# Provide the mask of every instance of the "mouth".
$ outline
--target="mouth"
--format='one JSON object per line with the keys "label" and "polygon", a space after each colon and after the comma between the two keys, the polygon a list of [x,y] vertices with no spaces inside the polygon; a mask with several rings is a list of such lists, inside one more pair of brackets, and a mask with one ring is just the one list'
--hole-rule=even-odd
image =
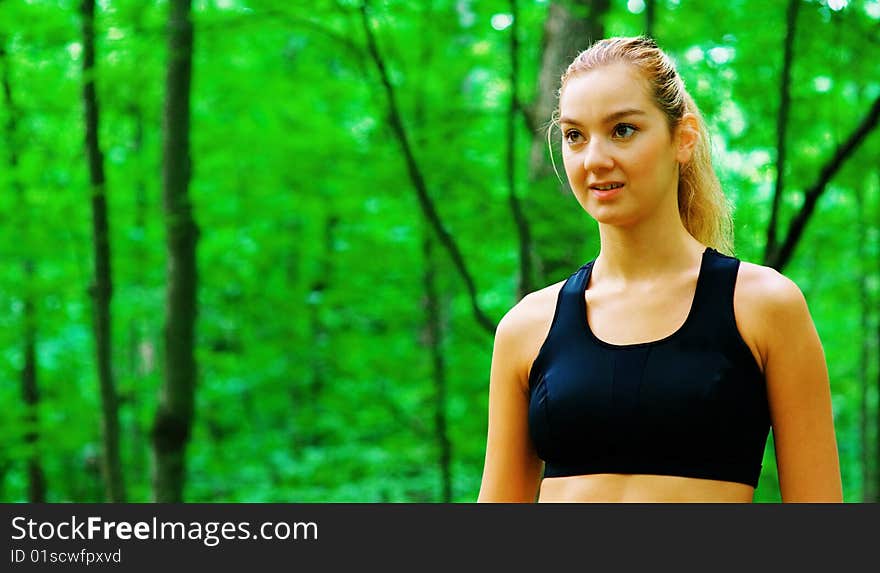
{"label": "mouth", "polygon": [[603,183],[590,185],[589,188],[593,194],[598,199],[608,199],[618,194],[624,186],[624,183],[615,182],[611,183]]}
{"label": "mouth", "polygon": [[590,189],[601,191],[607,191],[623,187],[624,183],[605,183],[599,184],[590,185]]}

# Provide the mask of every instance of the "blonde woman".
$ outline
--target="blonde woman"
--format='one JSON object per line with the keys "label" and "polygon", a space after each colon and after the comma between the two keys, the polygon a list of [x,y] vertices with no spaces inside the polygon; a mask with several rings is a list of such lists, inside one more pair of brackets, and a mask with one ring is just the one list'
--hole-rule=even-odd
{"label": "blonde woman", "polygon": [[600,253],[565,280],[524,296],[502,319],[496,331],[490,375],[487,448],[479,502],[751,502],[760,476],[767,437],[772,426],[783,502],[841,502],[842,492],[828,377],[822,346],[802,293],[793,282],[773,269],[733,258],[730,214],[711,163],[705,123],[670,59],[650,38],[603,39],[577,56],[562,76],[554,122],[560,129],[565,173],[576,200],[599,225]]}

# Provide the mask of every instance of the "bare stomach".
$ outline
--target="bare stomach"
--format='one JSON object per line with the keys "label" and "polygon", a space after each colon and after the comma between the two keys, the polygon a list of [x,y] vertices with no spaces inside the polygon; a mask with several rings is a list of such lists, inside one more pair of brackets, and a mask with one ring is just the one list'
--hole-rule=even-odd
{"label": "bare stomach", "polygon": [[538,502],[597,502],[602,503],[623,502],[646,503],[686,503],[691,502],[714,503],[749,503],[753,501],[754,488],[746,484],[714,480],[673,476],[634,474],[595,474],[588,475],[546,478],[542,480]]}

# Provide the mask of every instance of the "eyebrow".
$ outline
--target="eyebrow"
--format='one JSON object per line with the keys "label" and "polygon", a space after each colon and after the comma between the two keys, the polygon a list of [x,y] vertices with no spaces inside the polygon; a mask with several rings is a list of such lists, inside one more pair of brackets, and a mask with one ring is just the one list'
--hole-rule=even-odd
{"label": "eyebrow", "polygon": [[[635,108],[616,111],[609,114],[603,118],[603,123],[609,123],[627,116],[634,115],[646,115],[646,112]],[[576,125],[580,125],[579,122],[571,118],[565,117],[561,117],[559,121],[561,123],[566,123]]]}

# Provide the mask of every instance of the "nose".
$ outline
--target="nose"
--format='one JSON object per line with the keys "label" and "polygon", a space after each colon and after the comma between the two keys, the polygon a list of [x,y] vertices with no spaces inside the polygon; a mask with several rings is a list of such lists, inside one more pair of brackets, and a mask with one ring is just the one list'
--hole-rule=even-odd
{"label": "nose", "polygon": [[596,171],[604,171],[613,168],[614,164],[614,160],[610,149],[608,149],[608,143],[601,138],[595,137],[586,143],[583,153],[583,167],[587,172]]}

